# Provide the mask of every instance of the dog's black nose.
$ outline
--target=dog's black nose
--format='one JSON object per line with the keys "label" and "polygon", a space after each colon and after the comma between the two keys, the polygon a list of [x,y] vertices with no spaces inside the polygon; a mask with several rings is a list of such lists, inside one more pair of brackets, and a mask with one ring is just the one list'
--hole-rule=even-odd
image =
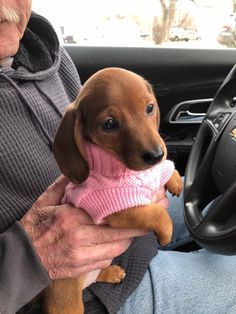
{"label": "dog's black nose", "polygon": [[143,161],[148,164],[153,165],[161,161],[162,157],[163,159],[164,154],[163,150],[159,147],[157,149],[153,151],[149,151],[145,152],[142,156]]}

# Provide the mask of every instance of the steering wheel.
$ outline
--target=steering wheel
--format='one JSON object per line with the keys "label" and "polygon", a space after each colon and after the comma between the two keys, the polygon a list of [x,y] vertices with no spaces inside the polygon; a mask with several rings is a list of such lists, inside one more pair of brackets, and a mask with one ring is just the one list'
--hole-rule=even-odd
{"label": "steering wheel", "polygon": [[[194,240],[202,247],[219,254],[232,255],[236,255],[236,102],[234,99],[236,92],[236,64],[226,78],[217,92],[200,127],[195,141],[190,154],[186,170],[184,186],[184,214],[187,227]],[[211,202],[206,214],[203,212],[203,208]]]}

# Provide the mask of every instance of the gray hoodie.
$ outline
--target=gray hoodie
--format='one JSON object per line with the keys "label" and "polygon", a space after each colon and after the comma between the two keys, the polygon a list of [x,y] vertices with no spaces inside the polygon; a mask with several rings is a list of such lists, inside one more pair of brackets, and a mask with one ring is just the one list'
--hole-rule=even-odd
{"label": "gray hoodie", "polygon": [[[66,106],[76,98],[80,88],[80,80],[75,67],[63,48],[60,48],[57,37],[48,21],[33,13],[11,68],[0,68],[0,313],[14,313],[31,300],[49,284],[50,280],[35,251],[29,238],[17,221],[22,217],[35,201],[60,174],[59,169],[53,157],[51,149],[54,136]],[[125,268],[127,275],[124,281],[120,285],[102,284],[94,284],[84,291],[85,310],[89,313],[116,313],[120,306],[134,290],[141,280],[152,257],[157,253],[157,243],[152,233],[144,237],[135,239],[130,247],[121,257],[117,258],[114,262]]]}
{"label": "gray hoodie", "polygon": [[0,233],[0,313],[13,313],[33,298],[51,282],[33,249],[31,242],[19,223],[15,221],[20,219],[49,185],[59,176],[60,172],[54,160],[51,149],[53,138],[66,106],[73,101],[79,92],[80,82],[76,69],[64,49],[60,48],[57,37],[47,20],[33,13],[24,37],[21,42],[20,47],[11,68],[0,68]]}

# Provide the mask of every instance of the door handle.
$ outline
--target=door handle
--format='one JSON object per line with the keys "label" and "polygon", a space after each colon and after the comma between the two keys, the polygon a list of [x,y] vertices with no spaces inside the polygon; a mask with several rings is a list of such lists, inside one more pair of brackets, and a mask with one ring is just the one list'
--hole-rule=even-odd
{"label": "door handle", "polygon": [[167,119],[169,123],[174,124],[201,124],[206,114],[206,112],[213,99],[209,98],[210,99],[202,99],[190,100],[179,103],[173,107],[167,116]]}
{"label": "door handle", "polygon": [[184,111],[179,111],[175,118],[175,122],[176,121],[184,123],[184,122],[191,123],[196,123],[202,122],[206,114],[207,113],[195,113],[188,111],[190,110],[186,110]]}

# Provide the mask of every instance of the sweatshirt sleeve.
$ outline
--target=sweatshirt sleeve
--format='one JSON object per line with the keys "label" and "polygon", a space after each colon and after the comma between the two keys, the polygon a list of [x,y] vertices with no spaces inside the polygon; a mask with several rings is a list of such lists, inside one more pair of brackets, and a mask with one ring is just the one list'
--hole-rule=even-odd
{"label": "sweatshirt sleeve", "polygon": [[51,280],[46,272],[37,255],[29,238],[21,225],[16,221],[9,229],[0,235],[0,313],[12,314],[30,301],[46,287],[50,284]]}

